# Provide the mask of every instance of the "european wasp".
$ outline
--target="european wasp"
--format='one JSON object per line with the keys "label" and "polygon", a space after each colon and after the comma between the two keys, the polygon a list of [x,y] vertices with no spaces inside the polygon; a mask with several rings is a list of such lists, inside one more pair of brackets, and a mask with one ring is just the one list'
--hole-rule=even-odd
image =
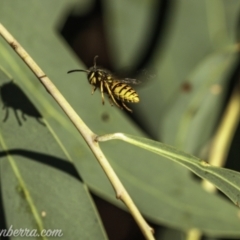
{"label": "european wasp", "polygon": [[113,105],[113,103],[118,107],[122,109],[124,108],[129,111],[132,112],[130,108],[126,106],[124,102],[138,103],[140,100],[138,95],[136,92],[129,84],[137,84],[140,82],[135,79],[127,78],[119,78],[115,76],[109,71],[105,69],[96,66],[96,60],[98,56],[94,56],[94,65],[87,70],[77,69],[68,71],[68,73],[77,72],[86,72],[89,83],[93,86],[92,93],[93,94],[97,88],[100,88],[101,96],[102,100],[102,104],[104,104],[104,93],[108,94],[109,100],[111,105]]}

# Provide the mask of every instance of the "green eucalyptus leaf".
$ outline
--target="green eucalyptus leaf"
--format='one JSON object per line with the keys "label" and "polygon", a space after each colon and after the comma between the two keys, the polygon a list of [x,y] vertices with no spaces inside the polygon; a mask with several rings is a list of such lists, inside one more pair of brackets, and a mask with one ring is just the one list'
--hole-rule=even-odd
{"label": "green eucalyptus leaf", "polygon": [[[121,133],[117,133],[110,135],[106,135],[106,138],[113,139],[118,139],[129,143],[167,158],[177,163],[182,165],[187,168],[194,173],[204,179],[209,181],[214,184],[217,188],[227,195],[235,204],[239,206],[240,186],[240,173],[229,169],[217,167],[212,166],[206,162],[190,154],[184,152],[166,144],[148,139]],[[99,140],[104,139],[104,135],[103,137],[99,137]]]}

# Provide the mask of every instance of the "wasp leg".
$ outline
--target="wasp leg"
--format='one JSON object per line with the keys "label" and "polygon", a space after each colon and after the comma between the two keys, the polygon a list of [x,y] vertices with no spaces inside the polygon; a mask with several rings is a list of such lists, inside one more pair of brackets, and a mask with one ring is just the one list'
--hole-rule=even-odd
{"label": "wasp leg", "polygon": [[127,110],[131,112],[133,111],[129,108],[122,102],[123,107]]}
{"label": "wasp leg", "polygon": [[105,85],[108,91],[109,95],[117,107],[121,108],[122,110],[122,108],[116,101],[109,87],[108,83],[105,83]]}
{"label": "wasp leg", "polygon": [[92,94],[96,91],[97,87],[95,86],[93,86],[92,93]]}
{"label": "wasp leg", "polygon": [[102,103],[104,106],[104,98],[103,85],[103,81],[101,81],[100,86],[101,95],[102,99]]}
{"label": "wasp leg", "polygon": [[114,105],[111,99],[111,96],[109,94],[109,101],[112,107]]}

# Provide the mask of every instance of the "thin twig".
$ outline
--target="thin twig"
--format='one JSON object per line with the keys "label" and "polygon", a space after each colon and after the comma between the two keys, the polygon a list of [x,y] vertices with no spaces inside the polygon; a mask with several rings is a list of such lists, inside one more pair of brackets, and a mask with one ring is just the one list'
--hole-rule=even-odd
{"label": "thin twig", "polygon": [[155,239],[152,233],[153,229],[148,225],[135,205],[127,192],[114,171],[99,147],[98,142],[95,140],[97,136],[92,132],[77,114],[51,81],[29,55],[5,28],[1,23],[0,25],[0,34],[9,44],[14,50],[22,59],[32,71],[40,81],[52,97],[53,97],[69,118],[82,136],[95,156],[108,178],[112,185],[116,193],[117,198],[123,201],[123,202],[129,210],[133,217],[137,223],[146,239]]}

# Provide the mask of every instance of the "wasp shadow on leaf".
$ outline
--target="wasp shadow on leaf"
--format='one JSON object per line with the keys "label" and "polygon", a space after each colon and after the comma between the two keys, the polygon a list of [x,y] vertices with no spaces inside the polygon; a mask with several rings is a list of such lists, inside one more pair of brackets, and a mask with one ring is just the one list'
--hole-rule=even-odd
{"label": "wasp shadow on leaf", "polygon": [[18,123],[21,127],[22,123],[18,114],[18,110],[22,111],[21,112],[21,116],[22,120],[26,121],[27,120],[25,116],[26,115],[30,116],[31,117],[35,117],[36,119],[40,124],[45,126],[45,124],[40,120],[42,117],[38,110],[36,108],[21,89],[21,88],[16,85],[13,81],[1,85],[0,89],[0,93],[1,99],[3,103],[3,108],[6,112],[4,117],[3,122],[6,122],[9,116],[9,109],[12,108],[13,110]]}

